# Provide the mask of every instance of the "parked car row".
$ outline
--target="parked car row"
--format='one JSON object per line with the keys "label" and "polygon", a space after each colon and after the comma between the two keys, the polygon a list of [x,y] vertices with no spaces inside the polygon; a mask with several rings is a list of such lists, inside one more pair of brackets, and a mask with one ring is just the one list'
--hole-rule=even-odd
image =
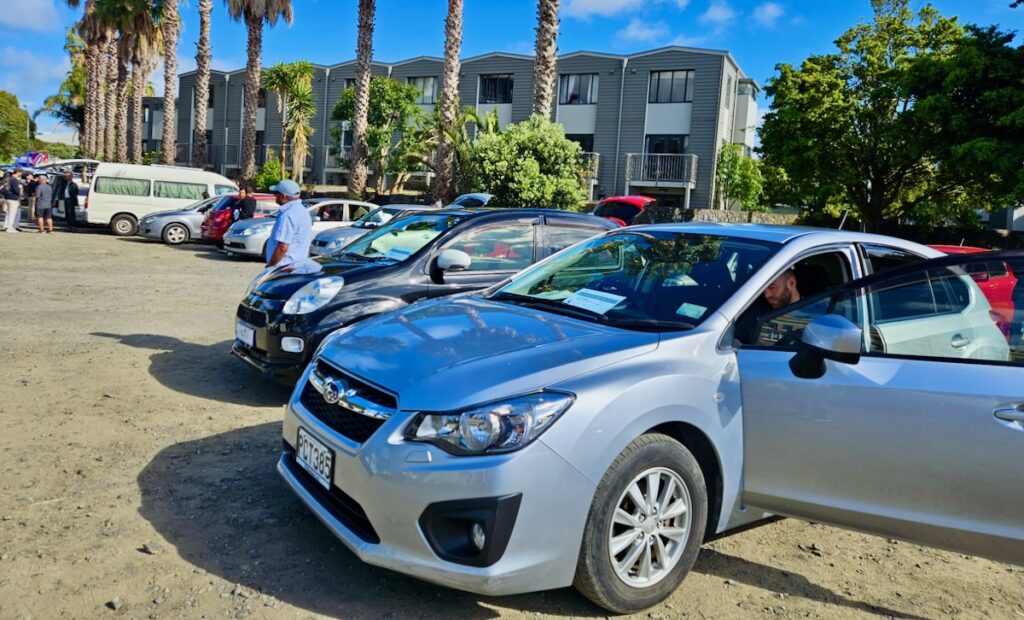
{"label": "parked car row", "polygon": [[[293,492],[361,560],[439,584],[492,596],[571,586],[616,614],[639,611],[666,598],[685,579],[704,541],[776,513],[1012,562],[1024,562],[1024,491],[1011,464],[1024,452],[1024,377],[1019,350],[1012,349],[986,283],[1024,270],[1024,252],[947,254],[909,241],[862,233],[751,225],[675,224],[620,227],[607,217],[553,211],[418,207],[369,213],[392,220],[356,223],[349,245],[317,246],[324,255],[260,274],[237,308],[233,352],[264,376],[296,384],[285,412],[278,470]],[[789,303],[774,306],[766,292],[782,280],[794,286]]]}

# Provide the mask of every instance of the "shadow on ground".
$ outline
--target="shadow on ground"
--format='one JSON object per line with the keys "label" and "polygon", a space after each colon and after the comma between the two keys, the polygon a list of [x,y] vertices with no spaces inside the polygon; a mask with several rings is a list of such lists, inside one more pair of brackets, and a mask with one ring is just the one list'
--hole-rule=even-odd
{"label": "shadow on ground", "polygon": [[155,351],[150,357],[149,373],[164,386],[184,394],[217,401],[257,407],[279,406],[287,401],[290,389],[262,378],[243,362],[235,358],[230,352],[232,341],[227,340],[211,345],[190,343],[171,336],[151,334],[116,334],[93,331],[92,336],[114,339],[127,346]]}
{"label": "shadow on ground", "polygon": [[[498,611],[487,605],[527,612],[601,618],[609,615],[570,589],[492,599],[436,586],[359,562],[292,494],[276,474],[275,465],[281,447],[280,423],[268,423],[174,445],[160,452],[138,476],[142,499],[140,512],[186,561],[227,581],[243,585],[310,612],[337,617],[412,617],[478,619],[498,617]],[[696,563],[695,571],[810,600],[896,618],[916,617],[847,598],[798,574],[705,549]]]}

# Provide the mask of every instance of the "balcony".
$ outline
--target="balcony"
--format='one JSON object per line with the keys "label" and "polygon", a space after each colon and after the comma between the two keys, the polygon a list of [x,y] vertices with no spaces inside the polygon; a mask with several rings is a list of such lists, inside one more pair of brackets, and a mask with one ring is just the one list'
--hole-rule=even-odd
{"label": "balcony", "polygon": [[691,188],[695,187],[697,173],[698,157],[692,154],[664,154],[630,153],[627,154],[625,179],[628,187],[634,185],[664,187]]}
{"label": "balcony", "polygon": [[352,153],[352,146],[341,147],[340,152],[337,146],[329,145],[324,150],[324,162],[323,169],[327,171],[336,172],[348,171],[348,167],[347,162],[350,158]]}
{"label": "balcony", "polygon": [[595,181],[598,177],[600,161],[600,154],[595,152],[581,152],[581,162],[584,168],[584,178],[589,181]]}

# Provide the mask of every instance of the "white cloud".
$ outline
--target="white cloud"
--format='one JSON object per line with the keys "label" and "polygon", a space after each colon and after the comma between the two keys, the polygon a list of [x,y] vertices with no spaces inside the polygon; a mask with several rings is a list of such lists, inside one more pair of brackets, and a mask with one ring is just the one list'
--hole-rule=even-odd
{"label": "white cloud", "polygon": [[713,25],[719,27],[728,26],[736,17],[736,12],[731,8],[726,0],[713,0],[709,7],[699,18],[700,23],[707,25]]}
{"label": "white cloud", "polygon": [[671,42],[672,45],[687,47],[703,47],[707,45],[709,38],[705,36],[677,35]]}
{"label": "white cloud", "polygon": [[50,32],[63,29],[64,25],[58,16],[54,0],[3,0],[0,12],[0,25],[8,26],[22,30],[27,30],[37,32]]}
{"label": "white cloud", "polygon": [[677,9],[681,11],[686,9],[690,2],[690,0],[658,0],[659,2],[664,3],[670,3],[675,5]]}
{"label": "white cloud", "polygon": [[774,28],[777,22],[784,14],[784,10],[782,6],[775,2],[766,2],[759,5],[754,9],[753,16],[755,21],[766,28]]}
{"label": "white cloud", "polygon": [[569,0],[561,11],[564,16],[587,20],[593,16],[608,17],[639,9],[643,4],[645,0]]}
{"label": "white cloud", "polygon": [[667,25],[663,22],[650,23],[638,18],[633,18],[624,29],[620,30],[617,36],[626,40],[631,41],[648,43],[656,41],[665,37],[669,31]]}

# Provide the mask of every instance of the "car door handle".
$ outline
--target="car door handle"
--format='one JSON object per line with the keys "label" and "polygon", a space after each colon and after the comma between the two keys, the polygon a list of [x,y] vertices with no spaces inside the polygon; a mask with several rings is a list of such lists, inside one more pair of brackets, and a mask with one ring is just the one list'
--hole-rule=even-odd
{"label": "car door handle", "polygon": [[995,417],[1001,420],[1012,422],[1024,422],[1024,404],[1019,404],[1013,407],[1001,408],[994,411]]}
{"label": "car door handle", "polygon": [[950,343],[952,347],[957,349],[961,349],[967,346],[972,341],[968,338],[966,338],[960,334],[955,334],[952,338]]}

